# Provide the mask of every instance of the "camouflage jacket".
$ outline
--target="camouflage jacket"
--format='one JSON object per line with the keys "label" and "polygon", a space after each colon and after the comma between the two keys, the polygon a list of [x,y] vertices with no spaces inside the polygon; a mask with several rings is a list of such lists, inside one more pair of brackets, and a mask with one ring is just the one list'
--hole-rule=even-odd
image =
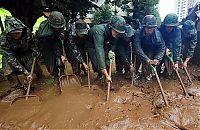
{"label": "camouflage jacket", "polygon": [[105,64],[106,58],[106,54],[105,56],[106,51],[111,50],[115,51],[114,50],[116,46],[117,40],[118,39],[113,38],[111,32],[111,31],[108,24],[99,24],[101,25],[96,25],[91,28],[88,33],[89,37],[94,45],[96,52],[97,59],[98,65],[100,68],[101,69],[106,69],[106,62]]}
{"label": "camouflage jacket", "polygon": [[175,27],[170,33],[166,32],[165,26],[163,25],[161,25],[161,27],[159,29],[162,35],[165,42],[167,48],[170,49],[170,50],[173,54],[173,60],[174,62],[178,62],[180,61],[181,51],[182,44],[181,37],[181,29],[179,27]]}
{"label": "camouflage jacket", "polygon": [[[11,17],[4,23],[8,26],[6,26],[6,31],[3,33],[2,34],[0,41],[0,43],[2,51],[3,56],[5,57],[10,67],[16,71],[22,72],[23,73],[27,75],[29,74],[28,72],[23,65],[21,65],[18,58],[26,52],[29,52],[34,54],[35,55],[39,55],[39,52],[37,47],[34,41],[33,40],[32,35],[29,29],[19,20],[13,17],[11,19]],[[15,30],[20,28],[23,29],[22,32],[22,37],[20,40],[16,40],[8,33]],[[18,25],[16,26],[12,26],[13,24]]]}
{"label": "camouflage jacket", "polygon": [[[146,37],[144,32],[144,28],[142,28],[138,30],[135,33],[134,43],[133,46],[134,44],[134,49],[136,52],[138,56],[143,62],[146,62],[151,59],[146,55],[148,55],[147,53],[151,51],[153,52],[154,56],[153,58],[158,60],[161,61],[165,53],[165,44],[161,34],[159,30],[155,29],[154,33],[151,36],[147,37]],[[153,60],[152,58],[151,60]]]}
{"label": "camouflage jacket", "polygon": [[188,50],[186,51],[187,55],[186,53],[187,57],[191,57],[189,58],[193,57],[194,52],[197,42],[197,32],[194,34],[187,37],[184,36],[183,31],[182,32],[181,36],[182,38],[182,45],[185,47],[183,48]]}
{"label": "camouflage jacket", "polygon": [[64,44],[65,43],[64,45],[66,54],[68,59],[70,63],[73,62],[74,58],[74,57],[81,63],[85,62],[84,61],[80,51],[80,49],[85,49],[85,46],[83,45],[79,46],[80,48],[77,47],[77,43],[79,45],[77,40],[78,40],[76,36],[70,35],[67,31],[65,34],[65,40]]}

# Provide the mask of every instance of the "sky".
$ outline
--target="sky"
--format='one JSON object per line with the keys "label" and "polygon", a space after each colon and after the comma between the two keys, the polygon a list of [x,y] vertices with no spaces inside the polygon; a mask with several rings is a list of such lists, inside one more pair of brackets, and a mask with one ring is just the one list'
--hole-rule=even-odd
{"label": "sky", "polygon": [[160,0],[159,5],[158,7],[161,18],[161,20],[163,20],[165,16],[169,13],[173,13],[174,7],[174,0]]}

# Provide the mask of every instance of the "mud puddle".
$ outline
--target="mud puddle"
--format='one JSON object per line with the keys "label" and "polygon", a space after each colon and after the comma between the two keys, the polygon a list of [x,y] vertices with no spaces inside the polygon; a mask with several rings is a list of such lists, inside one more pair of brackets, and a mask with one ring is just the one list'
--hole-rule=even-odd
{"label": "mud puddle", "polygon": [[[17,102],[11,106],[5,103],[0,103],[0,129],[73,129],[125,129],[148,130],[157,129],[161,130],[168,129],[187,129],[196,130],[200,129],[200,98],[198,93],[195,95],[189,97],[185,97],[180,85],[176,80],[161,80],[168,102],[169,100],[170,107],[165,107],[163,104],[163,100],[157,83],[155,79],[151,82],[145,83],[138,87],[130,87],[130,81],[123,80],[119,77],[114,77],[112,85],[116,88],[110,94],[110,101],[106,103],[106,84],[103,85],[92,80],[93,85],[91,89],[87,87],[75,87],[73,86],[63,89],[63,94],[59,96],[55,96],[53,87],[51,84],[51,79],[42,84],[35,84],[35,86],[40,86],[32,93],[39,95],[42,100],[39,104],[34,101],[30,102]],[[196,88],[199,89],[199,82],[195,82]],[[87,77],[84,78],[84,84],[87,84]],[[161,106],[156,105],[161,103]]]}

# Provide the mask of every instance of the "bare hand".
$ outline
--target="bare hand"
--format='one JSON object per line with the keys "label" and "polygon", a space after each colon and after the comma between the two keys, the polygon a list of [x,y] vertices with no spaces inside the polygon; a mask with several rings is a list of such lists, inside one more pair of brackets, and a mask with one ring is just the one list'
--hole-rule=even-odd
{"label": "bare hand", "polygon": [[183,63],[183,67],[187,68],[188,61],[187,63],[186,61]]}
{"label": "bare hand", "polygon": [[28,75],[27,78],[28,81],[32,81],[33,79],[32,75]]}
{"label": "bare hand", "polygon": [[170,53],[170,51],[167,47],[166,49],[166,55],[169,55]]}
{"label": "bare hand", "polygon": [[108,75],[107,74],[106,79],[107,84],[108,82],[112,83],[112,80],[110,76]]}
{"label": "bare hand", "polygon": [[83,65],[86,71],[90,68],[86,65],[88,64],[83,63]]}
{"label": "bare hand", "polygon": [[66,60],[67,59],[63,56],[61,56],[62,63],[65,64]]}
{"label": "bare hand", "polygon": [[174,65],[174,69],[177,70],[179,69],[179,67],[178,63],[175,63]]}

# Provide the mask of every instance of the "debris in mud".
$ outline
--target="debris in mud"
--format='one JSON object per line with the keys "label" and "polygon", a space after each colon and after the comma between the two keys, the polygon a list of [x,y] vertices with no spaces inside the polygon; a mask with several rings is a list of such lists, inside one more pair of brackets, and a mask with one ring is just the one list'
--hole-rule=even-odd
{"label": "debris in mud", "polygon": [[9,123],[7,122],[0,122],[0,129],[13,130],[20,130],[20,127],[16,126],[14,123],[10,122]]}
{"label": "debris in mud", "polygon": [[198,88],[188,88],[187,91],[190,96],[200,96],[200,89]]}
{"label": "debris in mud", "polygon": [[22,89],[18,89],[13,91],[12,92],[1,100],[1,102],[10,102],[16,98],[20,96],[23,96],[24,94],[24,90]]}

